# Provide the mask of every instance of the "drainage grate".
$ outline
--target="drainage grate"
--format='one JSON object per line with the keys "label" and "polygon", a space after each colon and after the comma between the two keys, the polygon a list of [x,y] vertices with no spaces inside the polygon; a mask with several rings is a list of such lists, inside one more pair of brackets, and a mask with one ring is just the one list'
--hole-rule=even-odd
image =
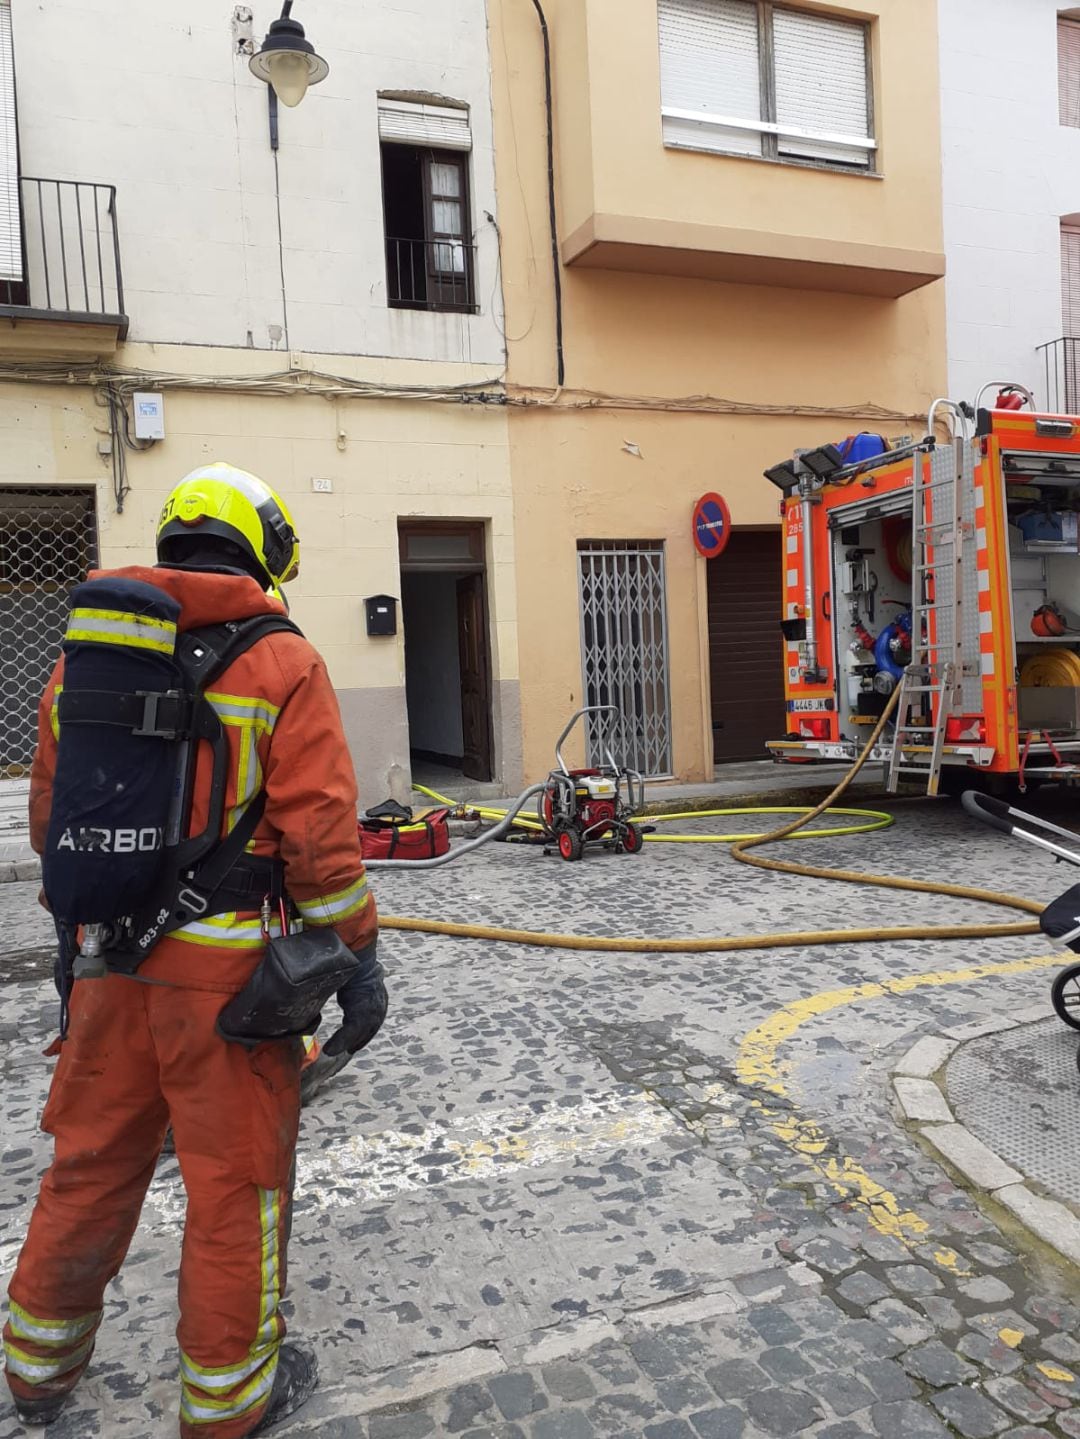
{"label": "drainage grate", "polygon": [[948,1095],[957,1118],[1007,1162],[1072,1205],[1080,1202],[1080,1079],[1076,1060],[1079,1035],[1054,1018],[968,1043],[951,1059],[946,1072]]}
{"label": "drainage grate", "polygon": [[94,490],[79,488],[0,488],[0,687],[4,698],[0,711],[0,775],[21,775],[29,769],[36,746],[36,708],[59,652],[67,617],[70,591],[97,562],[97,549]]}

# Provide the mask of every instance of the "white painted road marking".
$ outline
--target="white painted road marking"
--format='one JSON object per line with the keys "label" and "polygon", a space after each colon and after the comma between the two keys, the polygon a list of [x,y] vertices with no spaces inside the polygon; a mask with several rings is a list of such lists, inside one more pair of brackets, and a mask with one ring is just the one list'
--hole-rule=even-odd
{"label": "white painted road marking", "polygon": [[[413,1131],[387,1130],[371,1136],[356,1135],[320,1150],[302,1138],[298,1151],[296,1194],[324,1209],[379,1202],[435,1184],[495,1178],[517,1170],[567,1162],[627,1146],[641,1147],[683,1130],[681,1123],[647,1093],[602,1093],[570,1107],[550,1105],[539,1111],[530,1106],[474,1113],[452,1121],[428,1124]],[[147,1197],[149,1223],[180,1224],[186,1201],[176,1169],[171,1165],[167,1174],[156,1176]],[[709,1097],[714,1104],[721,1099],[720,1086],[709,1085]]]}

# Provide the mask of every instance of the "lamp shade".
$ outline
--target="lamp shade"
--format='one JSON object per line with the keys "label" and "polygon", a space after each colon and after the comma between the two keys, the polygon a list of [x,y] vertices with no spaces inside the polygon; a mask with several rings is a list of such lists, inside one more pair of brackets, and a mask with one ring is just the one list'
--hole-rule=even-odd
{"label": "lamp shade", "polygon": [[328,63],[314,52],[314,48],[307,39],[302,25],[287,15],[272,22],[261,49],[249,60],[249,68],[259,79],[272,86],[280,102],[290,108],[298,105],[311,85],[321,82],[329,73]]}

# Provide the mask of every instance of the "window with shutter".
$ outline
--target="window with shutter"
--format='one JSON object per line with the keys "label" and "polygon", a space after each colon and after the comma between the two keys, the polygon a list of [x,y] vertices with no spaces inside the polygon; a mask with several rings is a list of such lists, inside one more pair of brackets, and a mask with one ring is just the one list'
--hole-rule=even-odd
{"label": "window with shutter", "polygon": [[870,170],[877,145],[870,130],[871,99],[868,58],[868,26],[862,23],[789,8],[764,0],[657,0],[664,142],[669,146]]}
{"label": "window with shutter", "polygon": [[379,97],[379,126],[380,140],[384,143],[394,143],[466,151],[471,150],[471,134],[468,110],[402,101]]}
{"label": "window with shutter", "polygon": [[[773,15],[773,51],[777,124],[780,128],[778,148],[781,155],[865,165],[867,161],[868,103],[866,32],[864,25],[794,11],[776,10]],[[846,145],[814,136],[848,136],[859,143]]]}
{"label": "window with shutter", "polygon": [[15,102],[15,83],[10,0],[0,0],[0,281],[22,281],[23,275],[17,138]]}
{"label": "window with shutter", "polygon": [[755,0],[660,0],[659,15],[662,101],[664,112],[664,140],[669,145],[753,155],[762,154],[762,135],[759,128],[740,128],[723,124],[722,119],[757,122],[762,119],[758,5]]}
{"label": "window with shutter", "polygon": [[1063,335],[1068,338],[1080,338],[1080,226],[1062,224],[1061,230],[1062,276],[1062,301]]}
{"label": "window with shutter", "polygon": [[1059,17],[1058,26],[1059,119],[1061,125],[1080,129],[1080,22],[1064,17]]}

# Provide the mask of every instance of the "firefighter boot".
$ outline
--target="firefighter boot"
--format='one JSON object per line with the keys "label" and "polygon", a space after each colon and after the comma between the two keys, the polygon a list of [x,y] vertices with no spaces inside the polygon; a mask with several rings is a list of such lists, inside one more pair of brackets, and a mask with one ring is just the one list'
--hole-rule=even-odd
{"label": "firefighter boot", "polygon": [[65,1392],[31,1399],[15,1398],[15,1406],[18,1419],[25,1427],[43,1427],[51,1424],[58,1418],[73,1393],[70,1389]]}
{"label": "firefighter boot", "polygon": [[253,1437],[267,1433],[302,1407],[311,1396],[318,1384],[319,1375],[316,1355],[309,1347],[297,1342],[285,1342],[280,1349],[277,1370],[268,1406],[264,1416],[251,1432]]}

